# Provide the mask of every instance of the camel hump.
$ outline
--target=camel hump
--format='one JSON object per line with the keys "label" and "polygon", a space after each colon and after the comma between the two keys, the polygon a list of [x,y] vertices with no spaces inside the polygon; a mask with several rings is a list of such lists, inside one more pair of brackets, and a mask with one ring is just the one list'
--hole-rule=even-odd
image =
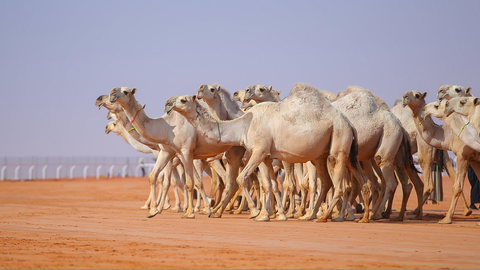
{"label": "camel hump", "polygon": [[317,104],[330,103],[320,92],[317,88],[308,84],[304,83],[296,83],[293,87],[290,94],[283,100],[287,102],[289,101],[293,101],[297,103],[306,104]]}

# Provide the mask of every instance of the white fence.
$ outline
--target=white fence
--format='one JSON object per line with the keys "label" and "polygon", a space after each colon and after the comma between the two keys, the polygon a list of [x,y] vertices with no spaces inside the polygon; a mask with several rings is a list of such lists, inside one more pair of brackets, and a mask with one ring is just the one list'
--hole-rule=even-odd
{"label": "white fence", "polygon": [[[129,176],[142,177],[142,171],[141,166],[137,163],[140,157],[5,157],[0,159],[0,181],[9,180],[29,180],[40,179],[81,178],[85,179],[89,178],[114,177],[125,177]],[[149,174],[153,168],[154,163],[145,163],[145,175]],[[148,160],[147,156],[142,156],[143,160]],[[153,160],[153,154],[150,160]]]}

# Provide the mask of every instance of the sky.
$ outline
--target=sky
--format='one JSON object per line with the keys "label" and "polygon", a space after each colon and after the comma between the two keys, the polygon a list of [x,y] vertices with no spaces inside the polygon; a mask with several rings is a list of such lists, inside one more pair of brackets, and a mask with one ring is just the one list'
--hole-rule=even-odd
{"label": "sky", "polygon": [[303,82],[335,94],[351,85],[363,86],[385,100],[390,107],[408,90],[428,92],[427,103],[435,100],[437,89],[444,84],[456,84],[471,88],[474,95],[480,90],[480,1],[277,1],[140,1],[104,0],[98,1],[0,0],[0,114],[2,118],[0,157],[57,156],[133,156],[142,155],[113,133],[105,134],[107,109],[98,110],[94,105],[95,99],[118,86],[137,87],[136,99],[146,105],[145,112],[152,118],[162,116],[165,102],[170,96],[194,95],[200,85],[218,83],[232,93],[253,84],[272,85],[275,90],[282,90],[281,98],[286,97],[296,82]]}

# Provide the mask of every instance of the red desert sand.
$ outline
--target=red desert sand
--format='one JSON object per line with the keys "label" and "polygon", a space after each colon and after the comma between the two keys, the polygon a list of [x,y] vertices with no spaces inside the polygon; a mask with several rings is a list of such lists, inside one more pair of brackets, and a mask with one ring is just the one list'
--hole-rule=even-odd
{"label": "red desert sand", "polygon": [[[0,181],[0,268],[223,268],[444,268],[478,268],[480,264],[480,226],[475,225],[480,221],[480,211],[474,211],[470,217],[464,217],[460,200],[451,225],[436,224],[445,214],[450,204],[452,182],[444,176],[444,201],[439,204],[425,204],[423,221],[409,220],[413,215],[407,215],[404,222],[392,222],[388,220],[373,221],[367,225],[354,222],[328,223],[317,223],[292,219],[285,221],[256,222],[247,218],[249,212],[238,215],[224,213],[222,218],[214,219],[197,213],[194,220],[181,219],[182,214],[166,210],[152,219],[146,218],[147,210],[140,209],[148,195],[149,188],[147,178],[77,179],[22,181]],[[392,216],[396,216],[401,198],[401,189],[397,188]],[[409,212],[416,206],[414,189],[407,204]],[[469,203],[470,184],[465,180],[465,195]],[[209,192],[210,179],[206,178],[205,183]],[[171,203],[174,204],[174,192],[170,192]]]}

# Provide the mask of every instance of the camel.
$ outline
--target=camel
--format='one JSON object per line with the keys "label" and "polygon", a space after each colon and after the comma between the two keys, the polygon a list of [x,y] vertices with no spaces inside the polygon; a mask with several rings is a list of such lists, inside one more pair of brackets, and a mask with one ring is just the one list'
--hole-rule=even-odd
{"label": "camel", "polygon": [[[438,152],[436,151],[443,151],[443,159],[442,161],[445,167],[447,173],[452,180],[455,179],[456,175],[453,165],[448,155],[448,151],[434,148],[425,142],[419,134],[413,118],[411,109],[407,108],[402,105],[402,100],[399,98],[391,109],[392,113],[399,119],[403,126],[410,136],[412,155],[417,153],[419,165],[422,169],[424,177],[424,191],[423,202],[424,204],[433,191],[434,187],[431,173],[433,166],[433,162]],[[470,209],[466,208],[469,212],[464,213],[468,215],[472,213]],[[419,212],[416,209],[414,213]]]}
{"label": "camel", "polygon": [[480,165],[478,162],[478,153],[473,149],[466,145],[448,125],[444,125],[440,126],[434,123],[430,115],[426,115],[422,116],[422,112],[426,104],[425,99],[427,93],[422,94],[417,91],[407,91],[403,96],[402,102],[404,106],[408,106],[412,111],[412,115],[419,133],[426,142],[433,147],[451,151],[457,156],[457,169],[453,189],[453,193],[451,205],[445,217],[438,223],[445,224],[451,224],[453,215],[457,201],[461,194],[463,189],[463,184],[468,166],[469,161],[474,170],[480,172]]}
{"label": "camel", "polygon": [[[364,162],[369,162],[372,158],[380,168],[381,174],[386,181],[385,193],[372,208],[374,214],[373,219],[378,219],[382,217],[382,207],[390,197],[390,203],[397,185],[394,173],[396,171],[403,188],[403,195],[402,206],[398,216],[395,220],[403,220],[407,202],[411,189],[408,183],[409,176],[414,184],[417,194],[419,212],[414,219],[422,219],[423,193],[423,183],[413,167],[413,162],[410,151],[402,152],[410,149],[410,143],[403,128],[384,102],[369,91],[360,87],[350,87],[331,104],[339,111],[344,114],[357,131],[359,152],[358,159]],[[252,85],[246,89],[245,99],[252,99],[258,102],[269,100],[275,100],[276,96],[271,87],[259,85]],[[364,169],[372,183],[376,184],[377,180],[371,166],[363,165]],[[352,197],[348,199],[352,205],[356,195],[352,193]],[[310,200],[313,200],[314,192],[310,191]],[[385,216],[389,217],[390,204]],[[372,118],[381,120],[372,122]],[[343,210],[339,215],[344,215]],[[308,185],[314,186],[314,182]],[[354,217],[353,212],[349,215]]]}
{"label": "camel", "polygon": [[[151,149],[157,158],[159,154],[163,149],[161,145],[151,142],[142,137],[135,129],[120,105],[111,103],[108,95],[102,95],[97,98],[95,102],[95,106],[99,109],[104,106],[109,112],[107,119],[111,117],[116,119],[116,123],[119,127],[123,127],[132,138],[142,144]],[[165,179],[159,182],[169,181],[170,176],[171,176],[170,172],[176,167],[169,163],[165,171],[159,174],[160,179]],[[182,210],[179,208],[180,203],[178,195],[178,191],[174,188],[176,199],[175,207],[172,210],[178,211]],[[144,205],[140,209],[149,209],[151,203],[152,193],[150,193],[148,198]],[[167,195],[165,199],[165,204],[162,208],[168,209],[169,205]],[[160,195],[156,202],[158,206],[160,197]],[[183,175],[184,174],[178,171],[179,175]],[[172,186],[177,186],[175,181]],[[183,184],[180,184],[180,186],[182,189]],[[184,169],[179,168],[180,171]],[[185,181],[181,181],[182,183]]]}
{"label": "camel", "polygon": [[[168,98],[164,109],[168,113],[175,111],[181,114],[200,132],[206,137],[215,140],[222,145],[244,146],[250,156],[248,162],[237,178],[237,182],[241,184],[251,212],[257,210],[250,195],[244,184],[247,177],[266,159],[278,159],[293,163],[312,161],[315,165],[322,181],[322,193],[316,203],[313,212],[318,211],[319,205],[326,197],[326,193],[332,185],[332,180],[327,172],[327,160],[335,171],[333,182],[335,189],[333,203],[327,210],[324,216],[320,217],[317,221],[326,222],[332,211],[335,204],[343,194],[344,190],[345,174],[349,171],[363,182],[362,192],[368,203],[369,189],[366,176],[360,167],[357,157],[357,139],[356,132],[345,117],[340,113],[321,95],[317,89],[307,84],[297,83],[285,99],[277,103],[268,102],[256,105],[240,117],[234,120],[226,121],[216,120],[206,108],[196,100],[196,96],[183,96]],[[269,221],[267,204],[266,200],[262,205],[262,210],[255,220],[260,221]],[[271,193],[270,181],[265,181],[264,186],[267,201]],[[367,210],[360,222],[369,222]],[[265,162],[269,171],[273,175],[273,168],[270,162]],[[283,213],[283,208],[278,206],[279,214]]]}
{"label": "camel", "polygon": [[[199,170],[194,170],[193,159],[202,159],[214,157],[219,158],[221,154],[230,149],[232,146],[217,143],[218,139],[212,139],[206,138],[197,132],[195,128],[182,116],[176,113],[163,115],[162,117],[153,119],[147,116],[143,108],[135,98],[136,88],[131,89],[127,87],[116,87],[110,91],[110,101],[113,103],[118,102],[122,107],[136,130],[147,140],[164,145],[166,149],[162,151],[158,158],[153,171],[149,177],[151,192],[155,194],[156,176],[166,165],[175,156],[179,157],[185,169],[187,191],[188,195],[188,206],[183,218],[195,218],[194,211],[192,203],[193,199],[193,181],[200,192],[201,196],[205,203],[204,213],[210,214],[210,200],[204,191]],[[153,217],[160,211],[152,203],[148,217]],[[234,157],[229,157],[227,152],[227,158],[234,163],[236,155],[231,155]],[[194,171],[197,177],[194,178]]]}
{"label": "camel", "polygon": [[438,90],[437,95],[437,99],[440,100],[446,99],[448,100],[451,98],[462,96],[472,96],[470,92],[472,88],[467,88],[457,85],[442,85]]}
{"label": "camel", "polygon": [[[243,115],[244,113],[237,104],[236,102],[230,99],[230,94],[226,89],[219,85],[215,84],[216,85],[201,85],[197,91],[197,97],[206,103],[210,109],[211,112],[217,120],[224,120],[235,119]],[[212,212],[211,217],[220,217],[231,199],[235,200],[238,195],[238,186],[235,180],[241,164],[241,159],[244,155],[245,149],[241,147],[234,147],[229,151],[232,158],[234,154],[235,162],[233,163],[229,160],[227,161],[228,171],[227,180],[225,184],[224,194],[222,194],[222,198],[220,202]],[[242,198],[243,201],[240,205],[238,214],[242,209],[246,199]]]}
{"label": "camel", "polygon": [[152,154],[156,151],[155,155],[157,156],[158,155],[158,151],[151,148],[141,143],[134,139],[132,135],[129,134],[129,132],[114,120],[110,122],[106,125],[105,132],[107,135],[111,132],[113,132],[124,140],[127,144],[131,145],[134,149],[142,153],[146,153],[147,154],[152,153]]}

